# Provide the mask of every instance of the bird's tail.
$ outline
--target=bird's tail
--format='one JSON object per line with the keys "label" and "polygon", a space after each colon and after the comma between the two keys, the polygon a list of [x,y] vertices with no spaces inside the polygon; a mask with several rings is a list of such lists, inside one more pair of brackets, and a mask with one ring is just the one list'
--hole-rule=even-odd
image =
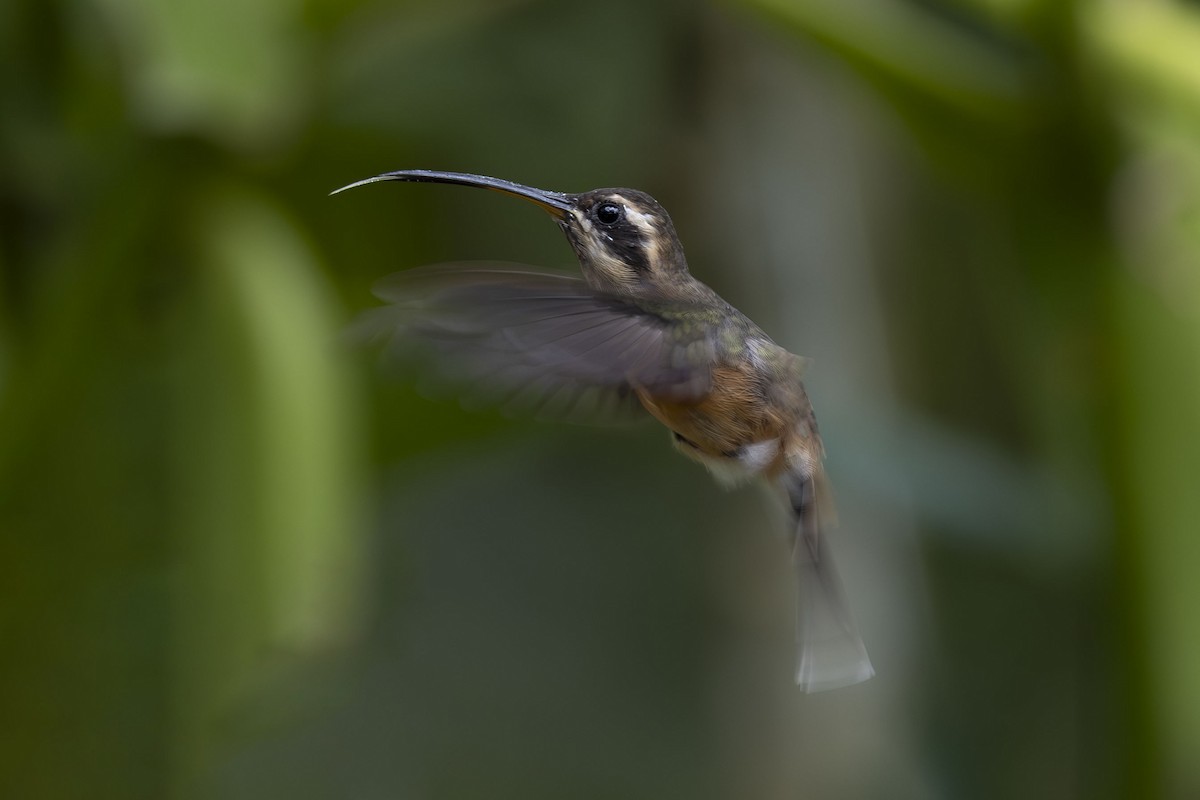
{"label": "bird's tail", "polygon": [[794,514],[794,525],[791,536],[792,557],[798,585],[797,636],[798,657],[796,683],[807,693],[846,686],[865,681],[874,675],[873,668],[849,608],[828,544],[821,532],[821,505],[829,503],[819,486],[820,475],[818,466],[814,469],[794,470],[783,476],[782,482]]}

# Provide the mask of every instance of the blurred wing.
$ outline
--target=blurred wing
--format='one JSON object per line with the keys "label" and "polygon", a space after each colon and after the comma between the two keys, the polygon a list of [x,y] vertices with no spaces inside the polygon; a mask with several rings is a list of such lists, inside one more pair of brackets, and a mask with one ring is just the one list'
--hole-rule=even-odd
{"label": "blurred wing", "polygon": [[619,416],[640,407],[633,390],[636,386],[678,401],[701,397],[709,386],[710,345],[704,340],[689,337],[657,312],[644,311],[617,297],[594,293],[579,278],[517,266],[439,265],[393,275],[376,287],[376,293],[391,305],[367,312],[355,326],[360,333],[389,340],[389,353],[406,358],[414,350],[431,358],[438,374],[467,385],[485,401],[513,410],[532,410],[541,415],[579,419]]}
{"label": "blurred wing", "polygon": [[828,488],[821,486],[823,475],[818,468],[815,474],[788,474],[783,480],[797,521],[792,536],[793,563],[798,583],[797,636],[798,658],[796,681],[803,690],[809,692],[843,687],[864,681],[875,675],[866,650],[850,611],[832,555],[821,531],[821,503],[829,501]]}

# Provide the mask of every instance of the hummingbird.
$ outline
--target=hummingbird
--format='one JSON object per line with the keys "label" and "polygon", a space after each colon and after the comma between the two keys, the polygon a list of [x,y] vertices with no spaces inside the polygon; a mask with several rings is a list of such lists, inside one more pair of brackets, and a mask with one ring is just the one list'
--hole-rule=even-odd
{"label": "hummingbird", "polygon": [[647,193],[629,188],[605,188],[574,194],[543,190],[505,180],[473,174],[424,170],[399,170],[353,182],[332,194],[373,183],[391,181],[449,184],[483,188],[530,201],[550,214],[562,229],[579,262],[582,277],[514,265],[438,265],[407,270],[377,286],[375,293],[390,304],[367,312],[358,325],[370,334],[422,344],[437,353],[437,363],[458,377],[502,395],[565,414],[581,404],[594,411],[625,408],[646,412],[668,429],[675,449],[706,467],[722,485],[760,479],[776,490],[790,511],[788,539],[798,587],[796,683],[807,692],[855,684],[875,674],[847,603],[822,527],[831,519],[831,498],[823,466],[824,448],[802,378],[807,360],[780,347],[751,320],[690,274],[682,246],[667,211]]}

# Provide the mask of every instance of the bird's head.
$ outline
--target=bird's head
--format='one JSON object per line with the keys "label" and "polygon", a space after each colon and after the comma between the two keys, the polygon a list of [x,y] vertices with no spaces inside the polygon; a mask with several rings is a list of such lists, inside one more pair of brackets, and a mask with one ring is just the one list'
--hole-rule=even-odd
{"label": "bird's head", "polygon": [[471,186],[490,189],[531,201],[551,214],[563,229],[580,262],[585,280],[596,290],[632,296],[669,292],[671,288],[689,279],[685,257],[670,217],[660,204],[644,192],[623,188],[598,189],[578,194],[571,194],[542,190],[500,179],[471,174],[421,170],[403,170],[383,174],[347,185],[336,192],[379,181],[431,182]]}

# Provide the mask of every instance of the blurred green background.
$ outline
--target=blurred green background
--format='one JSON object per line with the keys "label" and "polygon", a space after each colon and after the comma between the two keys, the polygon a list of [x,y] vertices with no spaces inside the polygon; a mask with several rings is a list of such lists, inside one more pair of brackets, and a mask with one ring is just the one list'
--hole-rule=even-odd
{"label": "blurred green background", "polygon": [[[0,797],[23,798],[1186,798],[1200,796],[1200,91],[1200,4],[1125,0],[733,0],[721,3],[267,0],[9,0],[0,6]],[[791,582],[778,511],[751,489],[723,494],[652,425],[606,430],[507,419],[422,395],[416,376],[393,381],[339,335],[382,275],[424,263],[481,258],[570,266],[562,234],[528,205],[457,187],[385,185],[328,198],[336,186],[399,167],[473,171],[567,192],[622,184],[650,191],[672,212],[696,272],[791,349],[814,359],[808,384],[824,429],[841,518],[833,543],[879,676],[858,687],[806,697],[791,686]]]}

